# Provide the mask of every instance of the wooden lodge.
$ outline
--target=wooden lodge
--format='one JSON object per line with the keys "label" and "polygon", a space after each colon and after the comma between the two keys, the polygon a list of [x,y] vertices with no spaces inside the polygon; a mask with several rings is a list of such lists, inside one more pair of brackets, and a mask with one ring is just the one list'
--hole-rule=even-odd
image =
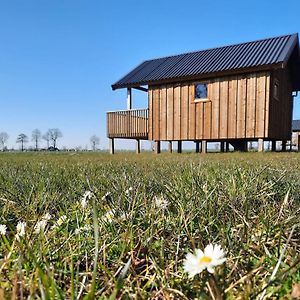
{"label": "wooden lodge", "polygon": [[[258,151],[264,151],[264,141],[272,141],[272,150],[276,150],[276,141],[281,141],[284,149],[287,140],[291,140],[292,124],[293,98],[300,89],[300,58],[298,34],[293,34],[244,43],[144,61],[112,86],[113,90],[123,88],[127,88],[127,110],[107,112],[107,135],[110,140],[110,151],[114,154],[114,138],[137,139],[137,152],[140,152],[140,140],[150,140],[155,142],[156,153],[160,152],[160,141],[168,141],[172,152],[172,142],[178,142],[178,153],[182,148],[182,141],[194,141],[196,145],[196,151],[206,152],[208,142],[219,142],[221,151],[227,151],[230,143],[235,150],[246,151],[248,142],[258,141]],[[138,89],[148,93],[148,108],[142,109],[132,109],[132,89]]]}

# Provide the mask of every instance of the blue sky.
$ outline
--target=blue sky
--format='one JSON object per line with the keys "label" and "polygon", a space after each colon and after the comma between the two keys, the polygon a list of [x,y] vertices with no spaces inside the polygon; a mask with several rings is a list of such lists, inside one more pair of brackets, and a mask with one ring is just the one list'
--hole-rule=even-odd
{"label": "blue sky", "polygon": [[[8,145],[14,147],[17,135],[22,132],[30,136],[35,127],[46,133],[48,128],[60,128],[63,134],[58,146],[74,147],[78,145],[90,147],[89,139],[94,133],[101,138],[101,148],[107,148],[105,111],[126,108],[126,90],[112,91],[110,85],[142,61],[146,59],[230,44],[300,31],[299,14],[300,4],[299,0],[281,1],[214,1],[200,0],[196,1],[130,0],[126,1],[58,0],[0,0],[0,100],[1,106],[0,131],[6,131],[10,137]],[[144,93],[134,92],[133,107],[148,107]],[[300,96],[295,101],[294,118],[300,118]],[[135,147],[133,142],[117,141],[117,147]]]}

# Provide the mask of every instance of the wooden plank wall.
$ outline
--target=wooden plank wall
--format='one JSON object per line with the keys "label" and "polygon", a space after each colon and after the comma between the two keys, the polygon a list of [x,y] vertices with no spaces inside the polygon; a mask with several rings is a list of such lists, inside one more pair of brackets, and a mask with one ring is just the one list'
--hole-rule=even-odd
{"label": "wooden plank wall", "polygon": [[[281,140],[286,140],[290,139],[291,135],[292,112],[293,108],[292,90],[292,86],[289,71],[286,69],[273,71],[271,75],[270,102],[269,128],[269,137],[274,139]],[[279,84],[279,97],[277,98],[274,97],[274,84],[276,80]]]}
{"label": "wooden plank wall", "polygon": [[195,102],[194,88],[195,82],[190,83],[172,84],[157,86],[149,86],[149,138],[153,140],[216,140],[249,138],[247,139],[266,138],[269,131],[268,127],[269,97],[270,75],[268,72],[260,72],[246,75],[225,77],[207,81],[208,85],[208,101],[204,102]]}

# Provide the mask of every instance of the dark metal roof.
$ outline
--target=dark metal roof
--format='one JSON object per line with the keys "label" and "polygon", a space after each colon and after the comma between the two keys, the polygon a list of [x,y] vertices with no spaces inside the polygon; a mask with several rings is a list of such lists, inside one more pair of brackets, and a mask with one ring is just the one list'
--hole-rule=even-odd
{"label": "dark metal roof", "polygon": [[137,87],[143,85],[154,84],[162,82],[173,82],[179,79],[191,79],[204,76],[211,73],[232,72],[245,69],[270,67],[272,66],[283,67],[282,64],[286,64],[296,46],[297,48],[297,61],[300,61],[299,49],[298,34],[292,34],[283,36],[270,38],[244,43],[215,48],[172,56],[165,57],[146,61],[142,63],[118,81],[112,85],[113,89],[128,87]]}
{"label": "dark metal roof", "polygon": [[292,123],[292,131],[300,131],[300,120],[293,120]]}

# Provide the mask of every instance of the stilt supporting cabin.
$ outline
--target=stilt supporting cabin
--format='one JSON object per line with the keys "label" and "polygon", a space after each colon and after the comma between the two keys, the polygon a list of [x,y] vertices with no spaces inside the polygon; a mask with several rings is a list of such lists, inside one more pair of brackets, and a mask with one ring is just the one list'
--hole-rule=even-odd
{"label": "stilt supporting cabin", "polygon": [[198,153],[200,152],[200,143],[201,142],[197,141],[194,143],[196,144],[196,148],[195,152]]}
{"label": "stilt supporting cabin", "polygon": [[205,140],[202,141],[201,152],[203,153],[207,153],[207,141]]}
{"label": "stilt supporting cabin", "polygon": [[136,141],[136,153],[139,154],[140,152],[140,141],[138,138]]}
{"label": "stilt supporting cabin", "polygon": [[178,141],[177,151],[178,153],[182,153],[182,141]]}
{"label": "stilt supporting cabin", "polygon": [[293,133],[295,136],[295,142],[297,149],[298,152],[300,152],[300,120],[293,120],[292,125],[292,129]]}
{"label": "stilt supporting cabin", "polygon": [[114,138],[110,138],[109,140],[109,144],[110,154],[114,154],[115,150],[114,152]]}
{"label": "stilt supporting cabin", "polygon": [[[155,153],[160,153],[160,142],[169,142],[168,149],[172,152],[172,142],[178,142],[177,152],[181,154],[183,141],[196,141],[196,152],[200,151],[200,143],[202,154],[207,152],[207,143],[211,142],[220,143],[220,152],[229,151],[229,143],[236,151],[247,151],[248,142],[258,142],[258,151],[263,151],[264,141],[272,143],[272,151],[276,150],[273,141],[282,141],[282,148],[284,152],[286,141],[291,141],[293,100],[294,92],[300,91],[300,56],[298,34],[292,34],[239,44],[148,60],[143,62],[121,79],[111,86],[113,90],[122,88],[127,89],[127,110],[123,110],[107,113],[107,135],[110,140],[110,152],[114,153],[114,138],[137,140],[137,153],[141,152],[139,144],[141,140],[155,141]],[[148,96],[148,107],[143,109],[132,109],[132,89],[136,89],[146,92]]]}
{"label": "stilt supporting cabin", "polygon": [[225,142],[225,151],[228,152],[229,152],[229,145],[230,147],[229,142]]}
{"label": "stilt supporting cabin", "polygon": [[171,153],[172,153],[172,141],[169,141],[168,144],[168,152]]}
{"label": "stilt supporting cabin", "polygon": [[264,140],[262,139],[258,139],[258,152],[263,152],[264,150]]}
{"label": "stilt supporting cabin", "polygon": [[275,152],[276,150],[276,141],[272,141],[271,147],[271,151]]}
{"label": "stilt supporting cabin", "polygon": [[222,141],[220,143],[220,152],[224,152],[225,150],[225,143],[226,142]]}
{"label": "stilt supporting cabin", "polygon": [[161,152],[161,142],[160,141],[156,141],[155,144],[155,153],[158,154]]}

